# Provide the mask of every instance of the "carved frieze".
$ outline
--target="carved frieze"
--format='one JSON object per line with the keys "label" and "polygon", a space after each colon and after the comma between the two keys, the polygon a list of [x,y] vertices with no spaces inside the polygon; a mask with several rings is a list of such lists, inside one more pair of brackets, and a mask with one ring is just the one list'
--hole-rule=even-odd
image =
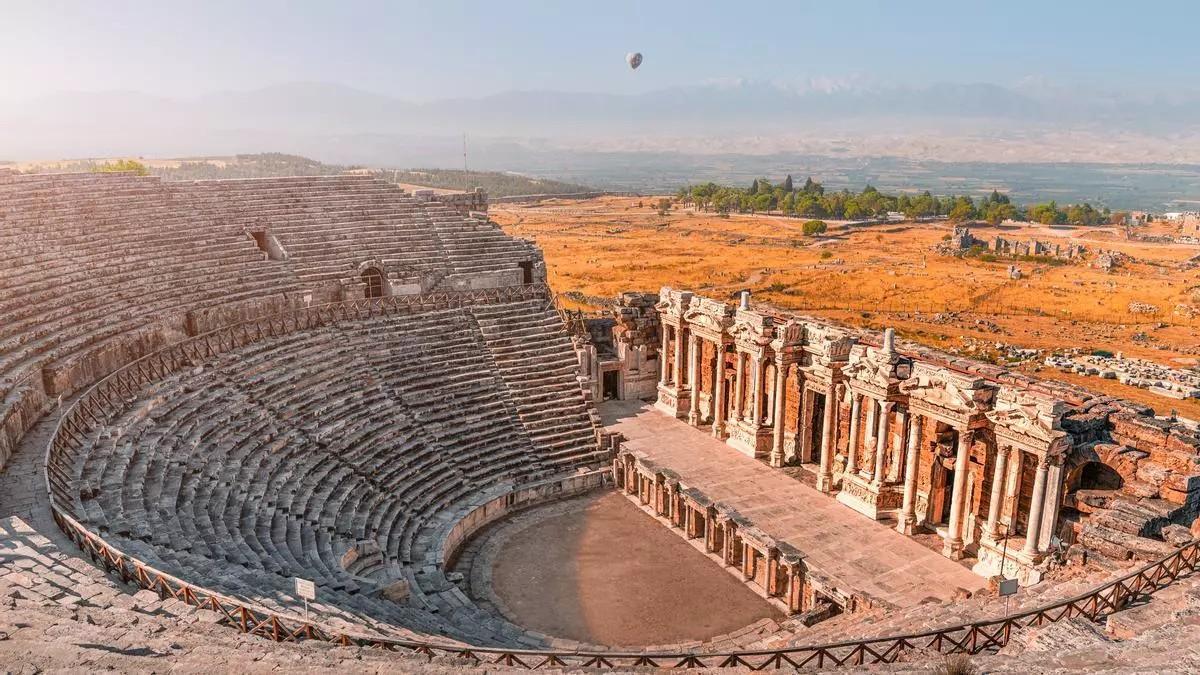
{"label": "carved frieze", "polygon": [[1061,418],[1067,407],[1065,402],[1043,395],[1002,385],[997,393],[994,409],[986,413],[988,419],[992,422],[995,433],[1000,442],[1007,442],[1027,451],[1061,457],[1070,447],[1069,435],[1061,429]]}
{"label": "carved frieze", "polygon": [[937,418],[964,429],[987,420],[982,414],[991,407],[996,390],[983,379],[931,364],[918,362],[913,364],[910,376],[900,384],[900,392],[909,397],[910,407],[921,413]]}

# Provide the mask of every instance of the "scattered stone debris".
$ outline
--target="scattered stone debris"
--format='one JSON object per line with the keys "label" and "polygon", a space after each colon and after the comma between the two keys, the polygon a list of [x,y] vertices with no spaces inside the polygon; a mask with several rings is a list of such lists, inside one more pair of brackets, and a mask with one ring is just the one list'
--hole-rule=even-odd
{"label": "scattered stone debris", "polygon": [[1188,369],[1175,369],[1142,359],[1125,358],[1120,352],[1112,356],[1100,354],[1082,355],[1051,355],[1044,360],[1045,365],[1066,371],[1108,379],[1114,379],[1124,384],[1146,389],[1160,395],[1177,399],[1200,398],[1200,372]]}
{"label": "scattered stone debris", "polygon": [[1128,312],[1132,314],[1138,314],[1151,315],[1158,314],[1160,311],[1159,307],[1155,305],[1142,302],[1134,301],[1129,303],[1128,308]]}

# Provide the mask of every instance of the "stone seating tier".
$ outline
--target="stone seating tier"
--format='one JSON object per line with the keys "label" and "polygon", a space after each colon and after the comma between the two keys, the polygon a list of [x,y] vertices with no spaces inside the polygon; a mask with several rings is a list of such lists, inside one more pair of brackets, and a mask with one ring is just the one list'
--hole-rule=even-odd
{"label": "stone seating tier", "polygon": [[[406,292],[473,287],[471,275],[510,269],[512,276],[482,281],[483,285],[516,284],[518,263],[541,259],[531,244],[508,238],[494,226],[461,216],[444,204],[403,192],[394,185],[362,175],[182,182],[125,174],[5,174],[0,177],[0,392],[0,462],[31,423],[58,395],[69,395],[114,369],[172,341],[237,320],[288,309],[304,301],[323,302],[344,298],[337,282],[358,282],[363,265],[375,263]],[[284,256],[266,253],[251,234],[267,233],[283,248]],[[481,230],[480,238],[459,236],[459,230]]]}
{"label": "stone seating tier", "polygon": [[[319,617],[392,636],[411,636],[413,631],[452,636],[481,644],[514,644],[522,631],[475,606],[454,587],[427,576],[446,527],[480,495],[602,462],[589,409],[573,373],[570,342],[554,312],[533,300],[355,321],[257,342],[147,386],[130,407],[93,433],[73,469],[74,509],[84,523],[120,548],[176,575],[271,608],[292,611],[304,606],[291,589],[291,577],[312,578],[320,587]],[[382,598],[382,590],[397,581],[407,581],[414,597],[403,606]],[[372,552],[346,565],[343,556],[364,546]],[[541,414],[554,405],[562,412],[557,418]]]}

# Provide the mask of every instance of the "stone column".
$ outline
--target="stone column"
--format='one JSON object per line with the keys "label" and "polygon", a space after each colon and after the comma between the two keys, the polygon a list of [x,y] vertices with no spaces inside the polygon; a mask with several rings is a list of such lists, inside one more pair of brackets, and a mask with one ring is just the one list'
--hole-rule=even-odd
{"label": "stone column", "polygon": [[[878,410],[878,403],[872,398],[864,394],[863,397],[864,403],[867,407],[867,414],[865,422],[865,427],[862,434],[863,440],[863,445],[868,449],[872,449],[875,441],[875,433]],[[864,471],[866,459],[864,459]]]}
{"label": "stone column", "polygon": [[770,465],[776,467],[782,466],[783,459],[785,407],[785,391],[786,369],[780,360],[776,362],[773,400],[774,406],[772,418],[773,428],[773,444],[770,456]]}
{"label": "stone column", "polygon": [[790,565],[788,571],[788,605],[790,613],[799,613],[803,608],[803,597],[804,575],[798,564],[794,565]]}
{"label": "stone column", "polygon": [[713,397],[715,402],[714,408],[712,434],[715,438],[723,439],[725,430],[725,380],[724,345],[719,342],[715,344],[716,350],[716,367],[713,380],[715,389]]}
{"label": "stone column", "polygon": [[683,383],[682,380],[683,374],[682,370],[683,356],[683,349],[684,345],[682,324],[674,329],[675,338],[674,345],[674,353],[673,382],[676,388],[677,395],[681,392]]}
{"label": "stone column", "polygon": [[763,394],[765,374],[765,359],[757,355],[754,358],[754,390],[751,398],[752,403],[751,422],[756,426],[761,425],[763,421]]}
{"label": "stone column", "polygon": [[915,505],[915,495],[919,466],[921,415],[913,414],[910,419],[907,441],[905,445],[906,453],[904,480],[904,490],[901,515],[896,529],[903,534],[910,535],[914,532],[916,524]]}
{"label": "stone column", "polygon": [[884,467],[888,444],[890,412],[895,403],[888,401],[879,402],[880,410],[876,438],[875,456],[872,474],[873,484],[878,487],[884,482]]}
{"label": "stone column", "polygon": [[831,380],[826,391],[826,403],[823,417],[821,441],[821,451],[817,486],[818,490],[829,492],[832,488],[832,464],[834,448],[834,438],[836,431],[838,401],[836,401],[836,385]]}
{"label": "stone column", "polygon": [[1041,528],[1038,543],[1038,552],[1046,552],[1051,545],[1056,532],[1061,507],[1063,474],[1063,467],[1061,463],[1051,462],[1048,471],[1044,505],[1041,517]]}
{"label": "stone column", "polygon": [[993,542],[999,538],[999,522],[1000,512],[1003,507],[1004,487],[1006,480],[1007,462],[1011,447],[1006,445],[1000,445],[997,450],[990,494],[988,519],[985,528],[985,533]]}
{"label": "stone column", "polygon": [[857,455],[859,447],[859,419],[861,416],[861,409],[862,395],[855,392],[851,391],[851,414],[849,432],[849,439],[847,463],[845,469],[845,474],[851,474],[857,471]]}
{"label": "stone column", "polygon": [[766,593],[768,597],[776,597],[779,593],[779,585],[778,580],[780,564],[779,563],[778,550],[771,546],[767,551],[766,559],[765,563],[766,567]]}
{"label": "stone column", "polygon": [[689,403],[688,423],[693,426],[697,426],[700,420],[699,409],[700,390],[702,385],[699,367],[701,347],[701,340],[698,335],[693,334],[689,335],[689,365],[688,376],[691,393]]}
{"label": "stone column", "polygon": [[953,488],[951,499],[951,509],[949,519],[949,530],[943,549],[944,555],[953,559],[961,559],[963,555],[963,521],[966,479],[969,468],[969,453],[972,440],[972,432],[965,430],[960,430],[958,440]]}
{"label": "stone column", "polygon": [[1048,457],[1042,456],[1038,461],[1032,493],[1030,510],[1026,530],[1026,541],[1022,552],[1028,556],[1034,556],[1038,550],[1040,530],[1046,492],[1047,477],[1049,466]]}
{"label": "stone column", "polygon": [[909,422],[909,414],[907,408],[897,412],[897,420],[900,431],[899,442],[890,454],[890,458],[888,476],[887,480],[893,483],[900,480],[907,446],[907,430]]}
{"label": "stone column", "polygon": [[668,362],[667,355],[669,347],[669,340],[668,333],[669,327],[665,324],[660,324],[662,336],[661,349],[659,354],[660,362],[660,385],[664,385],[668,384]]}
{"label": "stone column", "polygon": [[745,379],[745,362],[743,353],[735,349],[736,363],[734,401],[733,421],[741,421],[744,413],[745,391],[744,383]]}

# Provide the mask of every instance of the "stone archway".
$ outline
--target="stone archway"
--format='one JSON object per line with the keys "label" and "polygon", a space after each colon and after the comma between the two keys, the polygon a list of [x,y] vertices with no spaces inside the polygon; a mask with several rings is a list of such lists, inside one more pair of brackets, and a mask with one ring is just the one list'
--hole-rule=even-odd
{"label": "stone archway", "polygon": [[367,267],[361,271],[361,279],[364,284],[364,297],[368,299],[379,298],[383,297],[384,293],[384,279],[383,275],[378,268],[372,267]]}

